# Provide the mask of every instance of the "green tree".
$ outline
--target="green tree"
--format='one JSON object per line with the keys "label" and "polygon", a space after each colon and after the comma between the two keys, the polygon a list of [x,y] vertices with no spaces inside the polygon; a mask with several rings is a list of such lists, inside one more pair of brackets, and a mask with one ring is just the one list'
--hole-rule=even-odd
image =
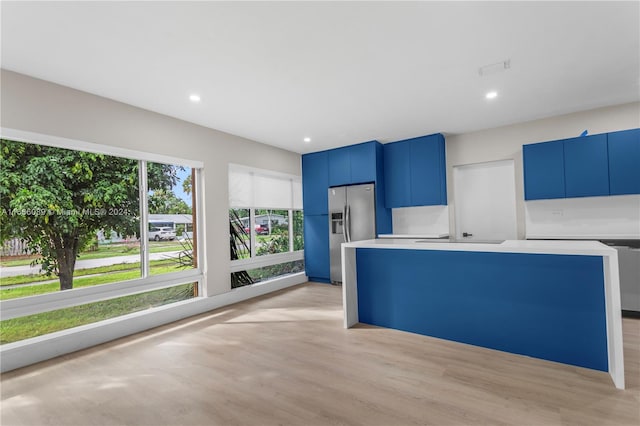
{"label": "green tree", "polygon": [[[138,161],[98,154],[5,140],[0,140],[0,238],[3,242],[11,238],[23,238],[31,252],[40,252],[43,271],[58,275],[61,290],[72,289],[76,259],[80,251],[101,229],[108,233],[115,231],[122,235],[139,235]],[[170,190],[177,182],[177,171],[175,166],[148,163],[148,187],[153,190]]]}
{"label": "green tree", "polygon": [[148,199],[149,213],[154,214],[192,214],[192,209],[187,204],[186,202],[176,196],[173,191],[161,188],[154,191],[149,195]]}
{"label": "green tree", "polygon": [[192,190],[192,175],[188,175],[183,181],[182,183],[183,191],[188,195],[190,195]]}

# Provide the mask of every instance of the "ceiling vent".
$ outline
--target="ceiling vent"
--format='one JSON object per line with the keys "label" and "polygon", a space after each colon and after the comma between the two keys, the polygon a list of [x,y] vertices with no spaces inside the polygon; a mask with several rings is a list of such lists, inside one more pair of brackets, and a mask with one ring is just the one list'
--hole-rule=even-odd
{"label": "ceiling vent", "polygon": [[510,69],[510,59],[500,62],[483,66],[478,69],[480,77],[484,76],[500,73]]}

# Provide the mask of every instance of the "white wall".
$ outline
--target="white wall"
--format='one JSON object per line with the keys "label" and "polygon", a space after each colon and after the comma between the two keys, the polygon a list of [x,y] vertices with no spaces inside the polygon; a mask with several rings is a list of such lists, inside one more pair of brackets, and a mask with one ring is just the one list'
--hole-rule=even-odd
{"label": "white wall", "polygon": [[527,238],[558,238],[627,239],[640,238],[640,195],[626,195],[622,196],[602,197],[590,197],[529,201],[525,203],[526,217],[526,232]]}
{"label": "white wall", "polygon": [[1,76],[1,126],[9,128],[147,152],[204,162],[204,195],[207,278],[207,292],[209,296],[230,291],[228,227],[228,164],[233,163],[274,170],[290,174],[301,175],[300,155],[149,111],[2,69]]}
{"label": "white wall", "polygon": [[449,233],[449,215],[448,206],[439,206],[425,206],[397,208],[392,209],[393,234],[418,235],[441,235]]}
{"label": "white wall", "polygon": [[[579,136],[584,130],[588,130],[589,134],[595,134],[640,127],[640,103],[630,103],[548,118],[496,128],[458,135],[446,135],[447,175],[447,186],[449,210],[450,235],[455,235],[455,204],[454,199],[455,189],[453,178],[453,166],[499,160],[510,159],[515,160],[516,184],[516,209],[518,228],[518,238],[525,238],[526,222],[523,182],[522,153],[522,145],[526,144]],[[578,211],[582,208],[591,209],[596,207],[576,201],[565,200],[563,206],[571,211]],[[540,209],[536,209],[536,214],[544,214],[548,212],[550,217],[545,218],[553,222],[554,218],[550,213],[557,208],[552,203],[543,205]],[[593,212],[581,213],[582,217],[592,217],[597,214],[608,216],[614,210],[606,209],[597,213]],[[579,216],[564,216],[564,221],[571,217],[570,223]],[[606,219],[614,222],[619,219],[614,215]],[[602,200],[611,200],[617,197],[606,197]],[[596,203],[601,207],[603,203]],[[559,225],[561,230],[563,225]]]}

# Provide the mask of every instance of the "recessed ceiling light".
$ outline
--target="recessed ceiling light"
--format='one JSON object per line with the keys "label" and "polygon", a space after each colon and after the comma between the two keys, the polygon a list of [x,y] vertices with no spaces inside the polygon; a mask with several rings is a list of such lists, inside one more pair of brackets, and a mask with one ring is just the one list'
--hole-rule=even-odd
{"label": "recessed ceiling light", "polygon": [[190,101],[195,102],[200,102],[201,99],[199,95],[195,94],[191,94],[189,97]]}
{"label": "recessed ceiling light", "polygon": [[310,137],[306,137],[302,140],[306,143],[307,143],[311,142],[311,138]]}
{"label": "recessed ceiling light", "polygon": [[485,97],[487,98],[485,99],[493,99],[497,97],[498,93],[495,91],[491,91],[487,93],[486,93]]}

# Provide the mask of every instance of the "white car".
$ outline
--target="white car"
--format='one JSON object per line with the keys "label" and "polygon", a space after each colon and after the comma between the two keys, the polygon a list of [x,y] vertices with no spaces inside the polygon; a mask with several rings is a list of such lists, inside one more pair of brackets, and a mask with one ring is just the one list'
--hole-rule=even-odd
{"label": "white car", "polygon": [[176,238],[176,234],[172,227],[151,227],[149,230],[148,239],[156,241],[165,240],[173,240]]}

